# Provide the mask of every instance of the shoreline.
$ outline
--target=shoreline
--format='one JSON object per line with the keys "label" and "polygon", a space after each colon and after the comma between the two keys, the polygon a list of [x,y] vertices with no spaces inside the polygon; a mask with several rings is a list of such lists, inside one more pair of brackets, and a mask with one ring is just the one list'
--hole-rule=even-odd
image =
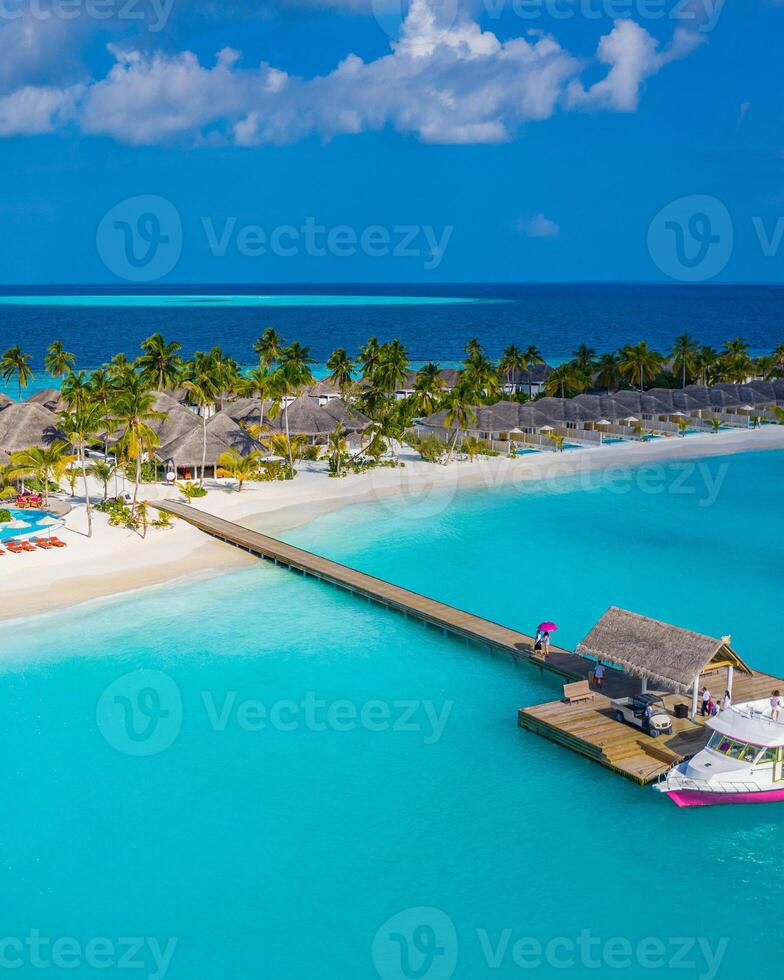
{"label": "shoreline", "polygon": [[[408,449],[401,454],[405,467],[385,467],[339,479],[328,479],[323,464],[304,464],[294,482],[271,482],[244,488],[241,492],[211,482],[209,495],[194,502],[201,509],[273,535],[299,527],[335,510],[377,501],[402,517],[420,521],[445,507],[456,493],[470,489],[497,491],[518,487],[523,492],[547,490],[572,477],[586,479],[586,490],[595,474],[633,477],[634,471],[644,466],[784,449],[784,426],[768,426],[760,430],[745,430],[592,448],[564,453],[545,453],[513,459],[494,457],[444,465],[423,463]],[[192,578],[212,577],[257,564],[258,559],[210,538],[181,520],[170,530],[149,529],[146,541],[135,532],[109,526],[105,515],[95,512],[93,538],[86,538],[84,505],[76,498],[63,535],[68,548],[0,557],[1,568],[13,571],[13,585],[4,584],[0,621],[21,621],[40,614]],[[152,502],[172,495],[171,488],[164,485],[144,486],[144,496]]]}

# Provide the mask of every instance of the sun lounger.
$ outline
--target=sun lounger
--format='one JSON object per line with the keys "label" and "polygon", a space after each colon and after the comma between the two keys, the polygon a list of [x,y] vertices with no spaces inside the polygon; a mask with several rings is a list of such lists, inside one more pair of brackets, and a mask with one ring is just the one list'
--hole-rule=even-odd
{"label": "sun lounger", "polygon": [[59,548],[66,547],[67,543],[63,541],[56,537],[52,536],[49,540],[51,544],[55,547]]}

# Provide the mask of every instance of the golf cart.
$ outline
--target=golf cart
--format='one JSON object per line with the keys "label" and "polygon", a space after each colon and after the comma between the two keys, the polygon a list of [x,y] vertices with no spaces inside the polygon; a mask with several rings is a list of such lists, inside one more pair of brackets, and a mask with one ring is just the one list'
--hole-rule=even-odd
{"label": "golf cart", "polygon": [[662,707],[658,707],[662,702],[662,698],[658,695],[643,693],[632,696],[613,699],[611,703],[615,711],[616,720],[630,724],[648,733],[651,737],[655,738],[662,734],[672,734],[672,720]]}

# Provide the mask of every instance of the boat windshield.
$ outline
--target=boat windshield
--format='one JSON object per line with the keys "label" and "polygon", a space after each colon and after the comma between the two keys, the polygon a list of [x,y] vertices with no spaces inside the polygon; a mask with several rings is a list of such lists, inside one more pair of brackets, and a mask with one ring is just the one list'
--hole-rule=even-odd
{"label": "boat windshield", "polygon": [[762,763],[771,763],[776,761],[777,751],[775,747],[767,748],[733,739],[715,731],[708,742],[708,748],[720,754],[739,761],[747,763],[757,762]]}

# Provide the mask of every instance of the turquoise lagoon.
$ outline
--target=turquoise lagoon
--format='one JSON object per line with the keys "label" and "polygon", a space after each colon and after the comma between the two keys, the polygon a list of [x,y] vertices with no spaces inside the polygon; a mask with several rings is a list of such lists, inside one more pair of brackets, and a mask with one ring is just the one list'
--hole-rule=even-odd
{"label": "turquoise lagoon", "polygon": [[505,299],[486,299],[482,298],[367,294],[363,295],[331,294],[318,295],[304,294],[245,294],[241,293],[223,294],[126,294],[104,293],[78,294],[42,294],[0,295],[0,305],[19,306],[86,307],[150,307],[183,308],[208,307],[280,307],[409,306],[485,303],[505,303]]}
{"label": "turquoise lagoon", "polygon": [[[326,586],[262,564],[218,579],[179,584],[4,626],[0,713],[6,772],[2,813],[2,937],[70,937],[81,945],[71,977],[97,977],[84,952],[90,940],[140,937],[175,946],[164,975],[191,980],[237,977],[410,980],[525,976],[726,977],[777,976],[783,885],[780,858],[784,810],[776,805],[687,811],[515,726],[518,706],[558,697],[559,685],[536,671],[454,640]],[[377,502],[330,514],[286,534],[288,539],[511,625],[529,629],[545,616],[562,624],[557,640],[571,645],[611,602],[699,629],[732,633],[737,647],[757,667],[782,672],[784,518],[780,503],[784,453],[708,459],[705,470],[637,470],[629,480],[564,481],[535,492],[513,488]],[[28,950],[6,945],[2,955],[22,960],[16,976],[39,976]],[[157,975],[150,944],[144,941],[133,976]],[[303,707],[309,697],[332,707],[331,719]]]}

